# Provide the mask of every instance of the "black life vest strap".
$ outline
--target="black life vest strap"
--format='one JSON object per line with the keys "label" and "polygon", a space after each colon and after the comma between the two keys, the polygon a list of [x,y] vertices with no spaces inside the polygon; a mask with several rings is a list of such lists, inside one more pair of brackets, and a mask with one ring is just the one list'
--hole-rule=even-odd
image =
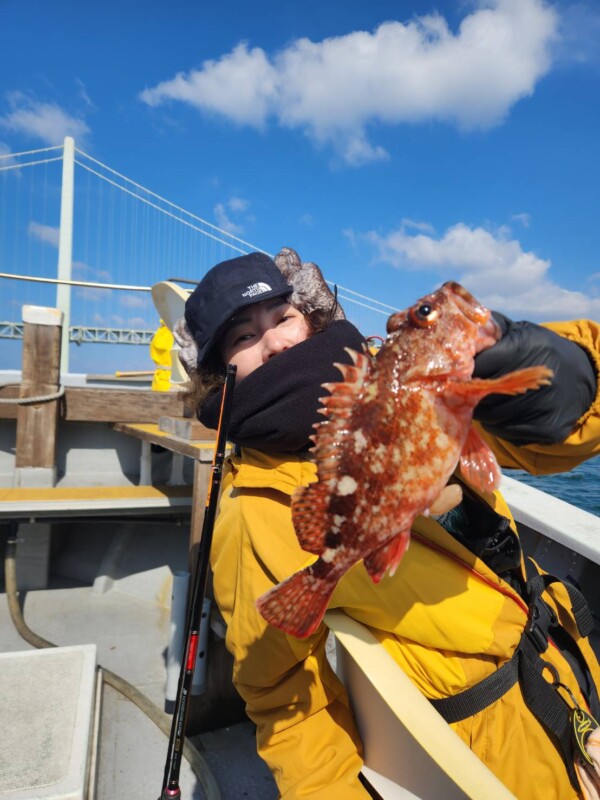
{"label": "black life vest strap", "polygon": [[543,677],[544,669],[549,665],[541,658],[548,645],[548,633],[551,626],[558,624],[555,614],[541,598],[544,591],[554,582],[561,582],[567,589],[577,627],[581,636],[588,636],[594,628],[593,618],[585,600],[579,591],[570,584],[550,575],[536,575],[527,582],[529,602],[529,618],[525,629],[512,657],[495,672],[473,686],[454,696],[430,701],[448,723],[455,723],[474,715],[498,700],[519,681],[525,704],[540,723],[559,751],[574,789],[580,791],[574,767],[572,743],[571,710],[554,685]]}
{"label": "black life vest strap", "polygon": [[537,649],[525,634],[525,639],[519,649],[519,682],[524,700],[528,708],[542,726],[559,751],[573,787],[579,793],[580,787],[574,766],[574,760],[571,710],[552,683],[550,683],[543,677],[542,673],[546,664],[541,657]]}
{"label": "black life vest strap", "polygon": [[538,574],[527,581],[527,589],[530,607],[543,593],[552,583],[561,583],[567,591],[571,605],[572,611],[580,636],[585,637],[589,636],[594,629],[594,621],[587,602],[582,594],[573,584],[568,581],[564,581],[554,576],[547,574]]}
{"label": "black life vest strap", "polygon": [[511,659],[490,675],[470,688],[450,697],[430,700],[430,702],[449,724],[458,722],[478,713],[501,698],[517,681],[519,676],[518,668],[519,648],[517,648]]}

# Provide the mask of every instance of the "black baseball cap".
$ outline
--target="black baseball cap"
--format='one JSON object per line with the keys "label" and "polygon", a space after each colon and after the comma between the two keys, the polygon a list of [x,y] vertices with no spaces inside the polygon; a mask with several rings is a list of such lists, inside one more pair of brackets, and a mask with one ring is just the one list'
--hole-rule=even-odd
{"label": "black baseball cap", "polygon": [[292,294],[292,287],[285,279],[273,260],[264,253],[255,252],[219,263],[206,273],[186,302],[185,309],[185,319],[188,327],[196,342],[198,349],[198,365],[204,361],[225,325],[233,315],[246,306],[272,298]]}

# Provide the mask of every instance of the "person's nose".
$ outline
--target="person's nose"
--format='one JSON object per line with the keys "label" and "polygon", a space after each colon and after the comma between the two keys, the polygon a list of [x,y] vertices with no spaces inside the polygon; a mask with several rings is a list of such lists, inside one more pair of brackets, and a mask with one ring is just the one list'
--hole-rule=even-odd
{"label": "person's nose", "polygon": [[288,349],[288,344],[282,333],[276,326],[265,331],[263,335],[263,349],[264,361]]}

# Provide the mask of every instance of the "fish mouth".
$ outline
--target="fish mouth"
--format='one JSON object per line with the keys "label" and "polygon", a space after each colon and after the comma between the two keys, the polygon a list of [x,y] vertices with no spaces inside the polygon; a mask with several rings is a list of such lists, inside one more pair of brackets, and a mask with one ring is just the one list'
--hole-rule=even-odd
{"label": "fish mouth", "polygon": [[460,284],[454,281],[448,281],[441,287],[454,295],[453,300],[460,309],[469,320],[483,326],[490,317],[490,311],[475,299],[473,295]]}
{"label": "fish mouth", "polygon": [[476,354],[492,346],[502,338],[502,332],[498,324],[490,313],[490,315],[486,323],[480,327],[479,334],[476,345]]}
{"label": "fish mouth", "polygon": [[484,306],[467,290],[460,284],[454,281],[450,281],[445,283],[443,288],[447,289],[456,305],[469,320],[478,325],[477,337],[475,343],[475,354],[491,347],[501,338],[502,334],[500,327],[493,318],[489,309]]}

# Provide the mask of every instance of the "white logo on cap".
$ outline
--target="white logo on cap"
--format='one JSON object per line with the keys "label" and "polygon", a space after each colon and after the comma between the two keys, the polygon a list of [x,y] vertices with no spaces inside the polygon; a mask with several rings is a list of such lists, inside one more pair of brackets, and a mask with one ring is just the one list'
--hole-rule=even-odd
{"label": "white logo on cap", "polygon": [[242,297],[253,297],[272,290],[271,286],[264,282],[259,282],[248,286],[247,291],[242,293]]}

